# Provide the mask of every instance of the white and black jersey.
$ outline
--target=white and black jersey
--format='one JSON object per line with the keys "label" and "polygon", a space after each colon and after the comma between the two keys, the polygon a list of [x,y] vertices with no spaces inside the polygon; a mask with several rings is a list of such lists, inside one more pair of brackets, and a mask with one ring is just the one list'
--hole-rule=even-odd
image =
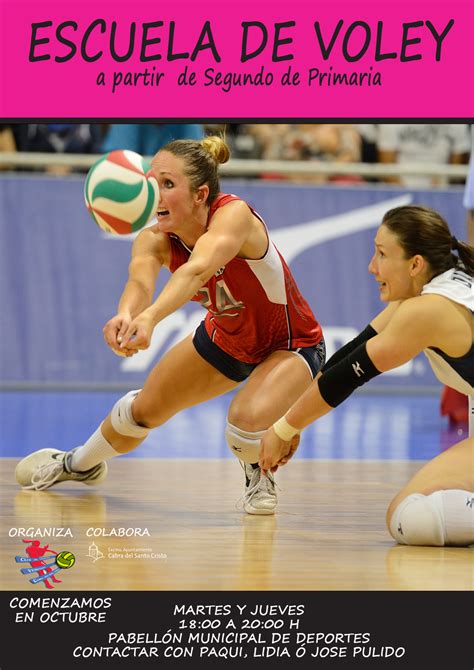
{"label": "white and black jersey", "polygon": [[[424,350],[436,376],[444,384],[474,398],[474,342],[470,349],[464,356],[456,358],[450,357],[438,348],[429,348]],[[434,278],[423,287],[422,294],[438,294],[466,307],[474,315],[474,287],[473,278],[459,269],[451,269]]]}

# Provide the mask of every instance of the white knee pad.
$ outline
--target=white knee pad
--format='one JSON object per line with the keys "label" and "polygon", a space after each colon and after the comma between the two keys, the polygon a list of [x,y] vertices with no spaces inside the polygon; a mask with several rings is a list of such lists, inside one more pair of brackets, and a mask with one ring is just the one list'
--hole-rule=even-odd
{"label": "white knee pad", "polygon": [[117,401],[114,406],[111,412],[111,420],[112,426],[117,433],[125,436],[137,438],[145,438],[148,434],[150,429],[138,425],[133,418],[131,407],[134,399],[139,393],[141,389],[131,391]]}
{"label": "white knee pad", "polygon": [[392,516],[390,523],[390,532],[393,538],[401,544],[414,545],[441,546],[453,545],[458,546],[468,546],[474,543],[474,494],[463,490],[439,490],[427,496],[416,493],[410,495],[399,504]]}
{"label": "white knee pad", "polygon": [[227,423],[225,431],[225,436],[229,447],[235,456],[243,462],[253,464],[258,463],[260,448],[260,443],[265,431],[250,432],[244,431],[229,423]]}

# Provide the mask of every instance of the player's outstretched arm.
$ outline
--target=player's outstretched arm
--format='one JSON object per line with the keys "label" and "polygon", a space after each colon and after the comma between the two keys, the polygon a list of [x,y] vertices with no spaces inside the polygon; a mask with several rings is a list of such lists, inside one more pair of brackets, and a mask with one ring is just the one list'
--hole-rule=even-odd
{"label": "player's outstretched arm", "polygon": [[248,237],[252,223],[252,214],[244,203],[234,202],[225,206],[214,215],[212,224],[207,232],[199,237],[187,262],[180,266],[172,275],[155,302],[135,318],[130,324],[123,338],[122,347],[128,347],[129,343],[142,350],[149,346],[153,329],[158,323],[188,302],[211,277],[237,255]]}
{"label": "player's outstretched arm", "polygon": [[133,319],[150,306],[152,302],[157,278],[161,267],[168,264],[169,250],[169,243],[166,236],[155,232],[151,229],[147,229],[139,234],[133,244],[131,260],[129,265],[128,278],[119,302],[117,314],[107,322],[103,329],[104,339],[116,354],[123,356],[131,356],[139,350],[134,347],[124,349],[120,347],[124,336]]}
{"label": "player's outstretched arm", "polygon": [[385,323],[382,332],[361,343],[344,357],[319,375],[285,415],[270,428],[263,436],[259,462],[262,469],[266,471],[286,463],[296,450],[291,445],[291,440],[307,426],[339,405],[357,388],[382,372],[395,368],[409,361],[426,347],[439,344],[436,341],[440,318],[440,302],[430,296],[424,296],[405,301],[395,309],[389,322]]}

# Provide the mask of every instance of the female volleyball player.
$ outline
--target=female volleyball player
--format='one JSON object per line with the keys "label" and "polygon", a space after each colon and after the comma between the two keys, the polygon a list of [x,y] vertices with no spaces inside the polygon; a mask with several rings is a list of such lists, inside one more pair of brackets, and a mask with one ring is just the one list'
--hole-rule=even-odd
{"label": "female volleyball player", "polygon": [[[230,156],[228,147],[220,137],[208,137],[201,141],[184,140],[171,142],[159,151],[152,161],[152,169],[161,189],[156,225],[142,231],[134,242],[128,280],[120,300],[117,314],[104,327],[106,343],[119,355],[131,355],[149,346],[154,326],[190,300],[200,301],[209,313],[196,331],[166,353],[149,375],[142,390],[130,392],[116,403],[110,414],[84,445],[69,452],[44,449],[29,455],[17,465],[16,480],[23,486],[40,490],[68,479],[94,484],[106,477],[106,460],[136,448],[153,428],[161,425],[181,410],[222,394],[247,381],[231,402],[225,434],[230,448],[244,463],[246,486],[244,509],[251,514],[273,514],[277,502],[273,477],[262,476],[257,463],[262,434],[306,389],[324,362],[325,352],[321,328],[298,289],[284,260],[270,240],[263,220],[252,208],[236,196],[220,193],[217,164],[226,162]],[[154,303],[153,298],[157,276],[163,266],[173,274]]]}
{"label": "female volleyball player", "polygon": [[385,215],[375,238],[375,252],[368,268],[379,284],[381,299],[389,304],[358,337],[338,351],[326,364],[318,377],[283,417],[264,434],[259,463],[264,471],[274,469],[288,461],[297,449],[300,430],[343,402],[355,389],[379,374],[403,364],[424,351],[440,381],[466,394],[470,401],[470,427],[469,436],[425,465],[391,501],[387,514],[387,525],[394,539],[401,544],[466,546],[474,542],[474,422],[473,418],[474,392],[474,287],[474,248],[453,238],[446,223],[437,212],[423,207],[407,206],[391,210]]}

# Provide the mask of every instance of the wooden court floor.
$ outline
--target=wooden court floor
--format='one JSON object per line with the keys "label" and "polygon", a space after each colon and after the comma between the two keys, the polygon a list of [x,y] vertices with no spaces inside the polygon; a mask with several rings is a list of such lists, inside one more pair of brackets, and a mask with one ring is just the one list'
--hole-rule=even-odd
{"label": "wooden court floor", "polygon": [[[77,558],[74,566],[57,574],[62,582],[54,585],[56,590],[219,590],[357,590],[473,590],[473,549],[460,548],[403,547],[395,544],[384,526],[385,509],[393,496],[421,463],[400,461],[328,461],[296,460],[278,472],[279,504],[276,516],[248,516],[235,505],[243,489],[243,472],[234,460],[115,459],[110,465],[109,478],[98,488],[68,483],[43,492],[22,491],[13,481],[15,459],[0,459],[1,539],[0,554],[1,590],[47,591],[44,585],[32,585],[14,556],[26,556],[24,539],[36,539],[56,552],[68,550]],[[22,537],[20,529],[64,529],[51,536]]]}

